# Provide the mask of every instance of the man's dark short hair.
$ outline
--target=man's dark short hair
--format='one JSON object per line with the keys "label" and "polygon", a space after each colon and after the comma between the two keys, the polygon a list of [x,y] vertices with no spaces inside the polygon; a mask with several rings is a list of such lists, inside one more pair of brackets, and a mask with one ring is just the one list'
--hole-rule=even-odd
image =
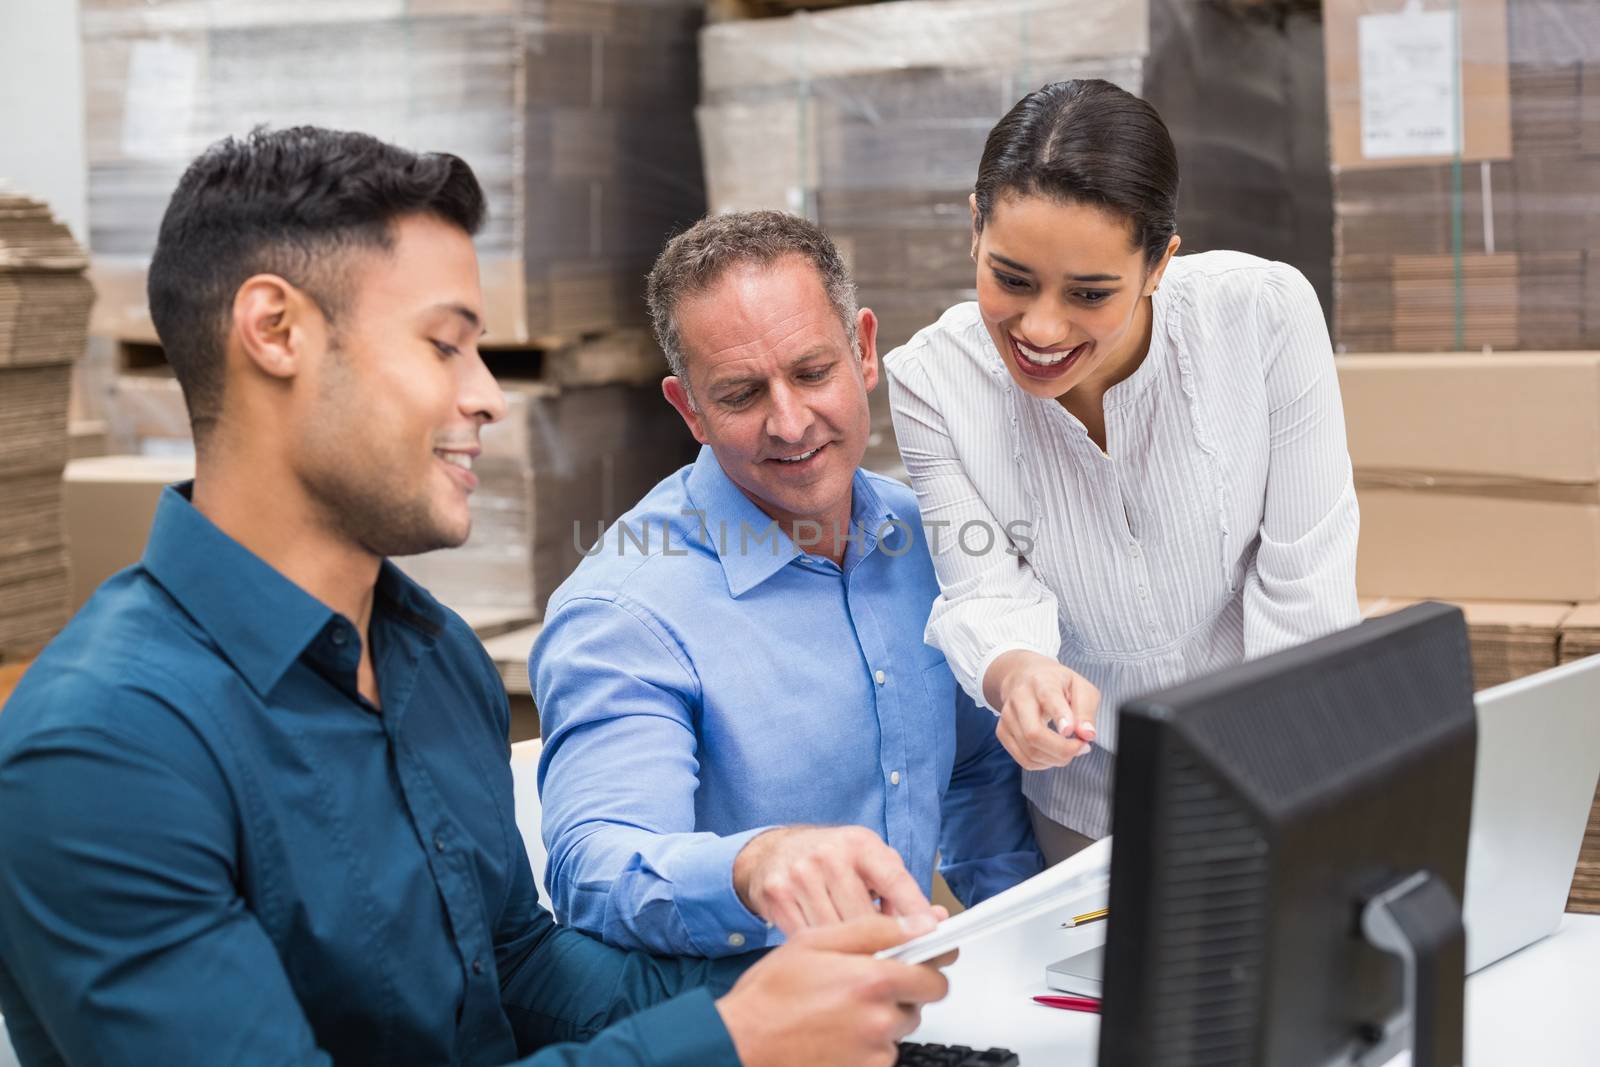
{"label": "man's dark short hair", "polygon": [[148,299],[154,325],[184,394],[197,442],[220,413],[224,374],[224,350],[235,293],[249,277],[262,273],[276,274],[309,295],[333,324],[350,296],[342,281],[350,252],[393,249],[393,223],[407,215],[428,214],[475,236],[485,219],[485,194],[467,162],[449,153],[415,153],[361,133],[304,126],[274,131],[259,127],[244,138],[226,138],[210,146],[186,169],[165,211],[148,275]]}

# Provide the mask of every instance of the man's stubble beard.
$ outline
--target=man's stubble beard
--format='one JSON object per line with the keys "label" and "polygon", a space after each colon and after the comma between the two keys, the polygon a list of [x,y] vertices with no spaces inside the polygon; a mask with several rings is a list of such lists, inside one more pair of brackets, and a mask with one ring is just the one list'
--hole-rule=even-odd
{"label": "man's stubble beard", "polygon": [[350,373],[350,362],[343,352],[330,351],[330,369],[319,398],[314,435],[305,445],[307,460],[302,466],[302,485],[326,527],[339,537],[379,557],[408,556],[461,545],[471,528],[458,535],[445,529],[433,509],[427,485],[432,463],[420,481],[408,482],[403,472],[372,453],[371,437],[352,421],[350,413],[366,409],[359,401],[359,388]]}

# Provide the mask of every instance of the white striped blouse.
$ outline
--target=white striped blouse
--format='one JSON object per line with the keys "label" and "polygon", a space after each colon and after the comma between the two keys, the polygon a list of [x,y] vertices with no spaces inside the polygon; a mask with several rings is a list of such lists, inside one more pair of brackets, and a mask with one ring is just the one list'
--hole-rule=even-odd
{"label": "white striped blouse", "polygon": [[1098,686],[1103,696],[1097,748],[1064,768],[1024,774],[1024,792],[1043,813],[1071,828],[1098,838],[1110,830],[1110,773],[1116,741],[1116,709],[1124,700],[1354,624],[1359,620],[1355,583],[1358,514],[1336,375],[1324,319],[1312,287],[1294,268],[1232,251],[1174,257],[1154,298],[1150,352],[1137,370],[1105,393],[1106,453],[1059,402],[1030,396],[1014,384],[972,302],[956,306],[885,359],[898,446],[916,490],[940,585],[924,639],[943,651],[957,679],[980,704],[985,671],[997,655],[1019,647],[1054,656]]}

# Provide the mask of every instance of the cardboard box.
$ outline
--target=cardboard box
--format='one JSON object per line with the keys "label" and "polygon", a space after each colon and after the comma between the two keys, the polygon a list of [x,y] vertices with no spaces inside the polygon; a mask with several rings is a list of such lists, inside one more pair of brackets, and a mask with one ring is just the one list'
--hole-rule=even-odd
{"label": "cardboard box", "polygon": [[1336,358],[1352,463],[1358,472],[1479,477],[1487,481],[1592,485],[1600,481],[1600,352],[1530,353],[1502,355],[1462,354],[1432,355],[1347,355]]}
{"label": "cardboard box", "polygon": [[1362,519],[1357,582],[1362,595],[1573,602],[1600,599],[1600,352],[1497,355],[1340,357],[1337,362]]}
{"label": "cardboard box", "polygon": [[77,611],[100,584],[113,574],[141,559],[161,492],[167,485],[194,478],[194,460],[180,457],[110,456],[71,461],[65,469],[65,518],[72,577],[72,611]]}
{"label": "cardboard box", "polygon": [[168,373],[114,374],[109,381],[105,397],[106,424],[112,455],[192,455],[194,450],[187,407],[177,380]]}
{"label": "cardboard box", "polygon": [[1046,5],[1015,0],[903,0],[898,3],[851,6],[795,18],[717,23],[701,33],[702,84],[709,97],[726,90],[791,85],[797,82],[842,78],[887,70],[1025,69],[1040,62],[1093,59],[1113,55],[1142,54],[1148,50],[1149,26],[1144,3],[1107,4],[1070,0]]}
{"label": "cardboard box", "polygon": [[1520,499],[1424,489],[1365,488],[1357,481],[1362,523],[1356,584],[1361,595],[1571,601],[1600,598],[1600,497],[1586,503]]}
{"label": "cardboard box", "polygon": [[[1425,0],[1421,19],[1444,18],[1460,2],[1460,43],[1444,42],[1446,50],[1462,49],[1466,144],[1459,163],[1448,150],[1433,158],[1372,159],[1362,156],[1359,91],[1352,81],[1362,26],[1387,32],[1391,63],[1417,43],[1415,16],[1399,17],[1407,0],[1330,0],[1326,7],[1335,198],[1334,339],[1342,351],[1590,348],[1600,346],[1600,310],[1595,306],[1600,228],[1600,86],[1600,6],[1589,0]],[[1390,120],[1412,108],[1423,132],[1430,130],[1426,78],[1395,79]],[[1421,54],[1438,55],[1438,40]]]}
{"label": "cardboard box", "polygon": [[[1508,159],[1512,153],[1510,84],[1506,24],[1506,0],[1421,0],[1420,9],[1428,13],[1458,12],[1460,48],[1454,82],[1460,93],[1462,122],[1461,159],[1468,161]],[[1324,0],[1323,8],[1332,163],[1336,169],[1425,165],[1439,162],[1438,154],[1374,159],[1363,153],[1363,78],[1361,40],[1363,20],[1403,13],[1414,0]]]}

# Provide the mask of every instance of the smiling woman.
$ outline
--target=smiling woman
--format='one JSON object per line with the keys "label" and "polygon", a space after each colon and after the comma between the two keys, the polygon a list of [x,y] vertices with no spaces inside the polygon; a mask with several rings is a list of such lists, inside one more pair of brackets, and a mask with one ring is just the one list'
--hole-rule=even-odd
{"label": "smiling woman", "polygon": [[1151,105],[1102,80],[1054,83],[1024,97],[990,132],[970,201],[978,301],[957,306],[884,359],[900,449],[919,496],[925,527],[986,526],[998,534],[989,553],[931,541],[941,588],[927,631],[966,690],[999,714],[997,733],[1020,765],[1046,858],[1056,861],[1109,830],[1109,781],[1121,700],[1358,622],[1354,575],[1358,520],[1338,387],[1323,317],[1310,285],[1292,267],[1229,251],[1177,257],[1178,166],[1167,129]]}

